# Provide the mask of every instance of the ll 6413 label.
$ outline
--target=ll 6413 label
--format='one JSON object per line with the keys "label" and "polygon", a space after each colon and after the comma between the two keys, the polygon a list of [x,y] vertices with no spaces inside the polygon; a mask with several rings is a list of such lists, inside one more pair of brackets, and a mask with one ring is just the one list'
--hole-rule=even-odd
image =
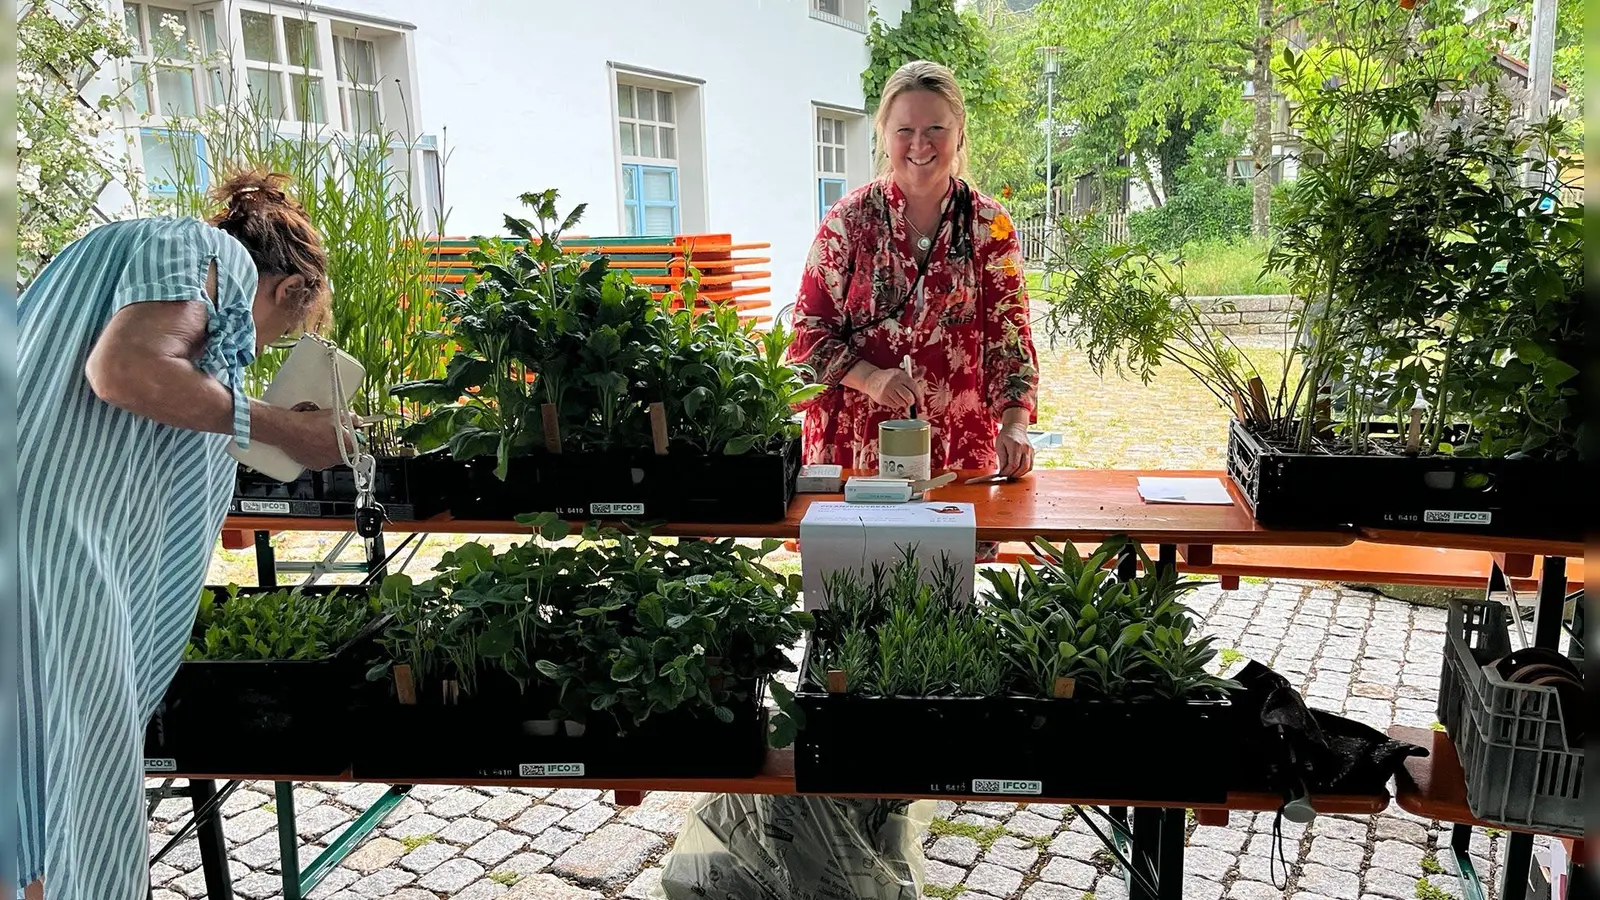
{"label": "ll 6413 label", "polygon": [[520,764],[518,773],[519,777],[534,778],[580,777],[585,776],[585,763],[545,763],[543,764]]}
{"label": "ll 6413 label", "polygon": [[971,784],[971,791],[975,794],[1005,794],[1042,795],[1043,791],[1042,781],[1028,780],[974,779]]}

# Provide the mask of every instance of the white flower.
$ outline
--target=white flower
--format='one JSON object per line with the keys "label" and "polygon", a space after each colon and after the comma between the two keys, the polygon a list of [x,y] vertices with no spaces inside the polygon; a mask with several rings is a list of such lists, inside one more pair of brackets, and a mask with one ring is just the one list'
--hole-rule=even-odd
{"label": "white flower", "polygon": [[699,656],[704,655],[705,651],[703,645],[697,643],[692,649],[693,655]]}
{"label": "white flower", "polygon": [[182,41],[186,32],[185,26],[176,16],[169,14],[163,15],[160,27],[168,32],[174,41]]}
{"label": "white flower", "polygon": [[25,163],[19,167],[17,185],[20,193],[29,194],[35,194],[39,191],[40,185],[39,178],[40,170],[37,165]]}

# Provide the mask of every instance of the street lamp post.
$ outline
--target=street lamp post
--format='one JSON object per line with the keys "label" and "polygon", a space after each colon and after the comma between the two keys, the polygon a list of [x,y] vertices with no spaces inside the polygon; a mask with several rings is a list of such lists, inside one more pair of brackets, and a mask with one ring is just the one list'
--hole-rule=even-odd
{"label": "street lamp post", "polygon": [[[1044,247],[1046,256],[1053,250],[1053,235],[1055,220],[1053,184],[1053,147],[1056,136],[1056,131],[1053,119],[1053,84],[1059,68],[1057,57],[1058,47],[1050,46],[1041,49],[1044,56],[1044,73],[1047,89],[1047,114],[1045,132],[1046,156],[1046,204],[1044,228]],[[1050,288],[1050,269],[1047,268],[1044,275],[1044,287]]]}

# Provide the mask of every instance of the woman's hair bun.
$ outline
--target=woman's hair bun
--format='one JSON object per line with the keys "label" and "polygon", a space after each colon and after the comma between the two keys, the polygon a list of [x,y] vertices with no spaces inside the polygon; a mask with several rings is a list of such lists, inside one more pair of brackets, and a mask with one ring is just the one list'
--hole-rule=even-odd
{"label": "woman's hair bun", "polygon": [[263,202],[286,205],[296,205],[287,192],[292,179],[286,174],[257,169],[238,171],[226,176],[212,192],[214,200],[230,210],[244,203]]}

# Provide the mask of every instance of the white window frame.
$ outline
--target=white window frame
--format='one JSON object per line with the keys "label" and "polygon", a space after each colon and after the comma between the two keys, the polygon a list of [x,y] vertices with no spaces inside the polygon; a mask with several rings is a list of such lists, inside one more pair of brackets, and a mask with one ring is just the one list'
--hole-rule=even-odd
{"label": "white window frame", "polygon": [[[335,23],[331,28],[332,45],[334,49],[334,82],[336,87],[340,126],[347,134],[365,133],[370,129],[357,127],[355,107],[349,98],[357,93],[368,93],[372,97],[375,116],[374,124],[382,123],[384,119],[384,107],[382,95],[383,69],[377,41],[356,34],[357,29]],[[347,65],[340,66],[347,54],[344,48],[347,42],[366,45],[372,56],[372,81],[364,82],[346,77],[356,70]]]}
{"label": "white window frame", "polygon": [[[156,32],[161,29],[166,17],[153,25],[149,20],[152,7],[168,12],[184,14],[183,41],[187,50],[199,45],[197,40],[199,15],[193,4],[174,0],[153,4],[140,1],[123,5],[124,27],[128,27],[130,14],[136,17],[137,32],[130,34],[136,45],[130,60],[130,75],[136,93],[143,91],[146,107],[140,111],[130,96],[129,104],[149,124],[156,127],[163,125],[169,117],[163,106],[158,85],[160,69],[185,70],[189,73],[195,113],[216,101],[208,96],[207,85],[198,59],[191,53],[183,57],[155,55]],[[178,119],[194,113],[178,113]]]}
{"label": "white window frame", "polygon": [[811,18],[864,34],[867,32],[867,0],[808,0],[809,14]]}
{"label": "white window frame", "polygon": [[[814,101],[811,106],[810,138],[812,147],[813,177],[811,181],[811,201],[819,222],[826,211],[823,207],[823,182],[840,181],[840,197],[872,178],[872,128],[864,110],[834,103]],[[829,120],[832,140],[823,141],[823,120]],[[832,150],[832,167],[828,168],[824,148]]]}
{"label": "white window frame", "polygon": [[814,163],[818,213],[819,222],[831,206],[823,207],[827,186],[837,184],[839,199],[850,189],[849,140],[850,123],[838,112],[824,108],[815,108],[814,144],[815,148]]}
{"label": "white window frame", "polygon": [[[671,234],[676,235],[682,232],[682,182],[679,167],[681,144],[679,130],[679,96],[675,89],[640,82],[623,76],[617,79],[615,123],[623,188],[623,233],[630,235],[656,234],[646,223],[645,210],[649,208],[671,208]],[[673,196],[670,202],[646,202],[643,193],[646,170],[669,170]],[[651,129],[656,155],[642,154],[644,129]],[[649,119],[642,116],[641,92],[649,92],[652,107]],[[660,96],[668,96],[669,121],[661,116]],[[664,136],[671,134],[671,155],[663,155]],[[632,138],[634,153],[628,153],[624,133]],[[634,193],[633,202],[626,200],[630,187]],[[628,99],[626,106],[623,101],[625,93]]]}
{"label": "white window frame", "polygon": [[[332,48],[330,20],[322,16],[314,16],[293,7],[283,8],[274,7],[262,8],[251,5],[239,7],[237,19],[238,48],[237,65],[242,71],[239,81],[252,104],[263,102],[249,93],[251,74],[265,73],[276,86],[284,106],[277,119],[288,126],[330,127],[329,78],[325,63],[329,61]],[[271,60],[250,58],[245,50],[245,17],[268,17],[272,37]],[[314,34],[315,66],[288,59],[288,32],[291,22],[310,26]],[[321,121],[310,119],[301,104],[313,94],[295,90],[296,78],[316,79],[315,97],[321,114]],[[266,102],[271,103],[272,92],[269,86]]]}

